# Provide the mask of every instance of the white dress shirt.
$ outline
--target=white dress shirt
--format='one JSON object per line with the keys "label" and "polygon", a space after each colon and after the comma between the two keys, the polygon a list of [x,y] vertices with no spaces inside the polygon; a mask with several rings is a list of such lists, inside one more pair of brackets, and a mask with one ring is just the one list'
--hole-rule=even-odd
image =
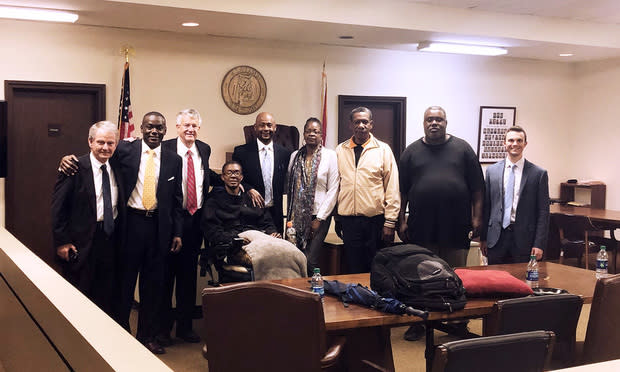
{"label": "white dress shirt", "polygon": [[177,136],[177,153],[183,160],[182,180],[183,196],[183,208],[186,209],[187,197],[187,180],[188,158],[187,151],[190,150],[192,153],[192,157],[194,168],[194,172],[196,185],[195,186],[197,202],[197,208],[200,209],[202,205],[203,195],[203,189],[204,171],[201,158],[199,154],[195,143],[189,148]]}
{"label": "white dress shirt", "polygon": [[[144,180],[147,160],[149,156],[148,151],[151,148],[142,140],[142,149],[139,169],[138,176],[135,187],[132,192],[129,199],[128,204],[129,207],[136,209],[144,210],[144,206],[142,202],[142,198],[144,186]],[[156,191],[159,178],[161,159],[161,145],[154,149],[155,152],[154,158],[155,170],[155,189]],[[157,209],[157,201],[156,199],[153,209]]]}
{"label": "white dress shirt", "polygon": [[511,211],[510,222],[513,223],[515,222],[516,212],[520,195],[520,186],[524,165],[525,158],[523,156],[520,160],[513,164],[508,158],[506,158],[503,179],[504,190],[504,194],[506,191],[508,179],[508,172],[512,171],[512,166],[516,165],[516,169],[514,171],[514,189],[513,202]]}
{"label": "white dress shirt", "polygon": [[[313,213],[320,220],[326,220],[331,214],[337,201],[340,178],[338,170],[338,165],[336,151],[322,147],[321,150],[321,160],[317,172],[317,180],[315,190]],[[289,178],[295,157],[299,150],[295,150],[291,155],[288,168]]]}
{"label": "white dress shirt", "polygon": [[[267,152],[268,150],[271,155],[271,174],[268,176],[271,181],[271,185],[273,185],[273,176],[275,157],[273,143],[273,141],[266,145],[264,143],[257,139],[259,157],[261,168]],[[267,207],[273,205],[273,200],[265,201]],[[262,174],[262,167],[261,172]]]}
{"label": "white dress shirt", "polygon": [[[91,166],[92,170],[95,189],[97,220],[99,222],[103,221],[104,217],[104,202],[103,197],[102,176],[103,172],[100,167],[105,163],[99,162],[91,152],[90,155]],[[111,201],[113,213],[113,217],[116,218],[118,214],[117,204],[118,200],[118,186],[115,179],[114,173],[108,161],[105,164],[109,176],[111,196]]]}

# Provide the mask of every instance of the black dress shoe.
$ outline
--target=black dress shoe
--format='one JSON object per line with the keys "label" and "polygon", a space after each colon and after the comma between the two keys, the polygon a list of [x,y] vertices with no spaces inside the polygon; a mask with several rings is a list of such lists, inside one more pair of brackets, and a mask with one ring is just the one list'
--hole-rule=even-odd
{"label": "black dress shoe", "polygon": [[408,330],[404,334],[403,338],[408,341],[417,341],[421,339],[421,338],[425,336],[425,328],[423,324],[415,324],[411,326],[410,326]]}
{"label": "black dress shoe", "polygon": [[169,334],[161,334],[157,336],[155,340],[162,346],[167,347],[172,345],[173,343],[173,341]]}
{"label": "black dress shoe", "polygon": [[190,332],[183,333],[181,334],[177,333],[177,337],[185,341],[186,342],[193,343],[197,343],[201,340],[199,336],[192,330],[188,331]]}
{"label": "black dress shoe", "polygon": [[158,342],[154,341],[148,341],[150,342],[145,342],[144,345],[148,350],[154,354],[165,354],[166,352],[165,350]]}

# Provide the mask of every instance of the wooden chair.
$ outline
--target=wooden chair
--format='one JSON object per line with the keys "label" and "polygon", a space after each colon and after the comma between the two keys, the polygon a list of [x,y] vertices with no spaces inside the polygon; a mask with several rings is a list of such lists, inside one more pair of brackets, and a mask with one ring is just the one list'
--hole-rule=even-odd
{"label": "wooden chair", "polygon": [[559,230],[560,242],[560,254],[559,263],[564,264],[564,258],[577,257],[579,267],[582,263],[582,258],[585,254],[585,260],[584,267],[588,270],[588,258],[590,252],[597,252],[595,243],[590,240],[590,232],[599,231],[599,229],[593,225],[589,217],[585,216],[560,214],[554,214],[553,219]]}
{"label": "wooden chair", "polygon": [[554,333],[549,331],[535,331],[505,335],[493,336],[449,342],[438,346],[435,352],[432,368],[433,372],[458,372],[462,371],[491,372],[499,371],[504,372],[542,371],[547,369],[553,349],[554,341]]}
{"label": "wooden chair", "polygon": [[[273,136],[273,141],[278,144],[286,148],[292,152],[299,148],[300,138],[300,134],[298,129],[294,126],[290,126],[281,124],[277,124],[276,130]],[[254,133],[253,125],[247,125],[249,126],[244,126],[243,130],[246,143],[249,143],[256,140],[255,131]]]}
{"label": "wooden chair", "polygon": [[203,309],[205,324],[206,356],[210,372],[227,371],[314,371],[339,367],[340,358],[345,341],[344,337],[336,337],[328,350],[326,346],[327,341],[322,303],[318,295],[306,291],[268,282],[248,282],[213,288],[205,288],[202,293]]}
{"label": "wooden chair", "polygon": [[600,279],[597,281],[591,307],[587,329],[580,360],[580,364],[587,364],[601,362],[616,359],[620,359],[620,326],[618,318],[620,311],[620,275],[615,275]]}
{"label": "wooden chair", "polygon": [[497,301],[493,308],[492,312],[487,318],[485,324],[485,335],[499,335],[538,330],[553,331],[556,338],[556,344],[553,355],[553,368],[572,365],[574,360],[576,337],[576,329],[584,299],[577,295],[563,294],[560,295],[533,296]]}

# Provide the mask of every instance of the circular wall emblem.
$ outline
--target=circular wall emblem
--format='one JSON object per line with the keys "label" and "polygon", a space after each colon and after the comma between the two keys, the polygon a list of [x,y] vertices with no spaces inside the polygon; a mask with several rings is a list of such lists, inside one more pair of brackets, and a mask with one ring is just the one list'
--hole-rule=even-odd
{"label": "circular wall emblem", "polygon": [[265,80],[259,71],[249,66],[238,66],[231,69],[224,77],[221,87],[222,97],[226,105],[235,113],[244,115],[253,113],[259,109],[265,101],[267,89]]}

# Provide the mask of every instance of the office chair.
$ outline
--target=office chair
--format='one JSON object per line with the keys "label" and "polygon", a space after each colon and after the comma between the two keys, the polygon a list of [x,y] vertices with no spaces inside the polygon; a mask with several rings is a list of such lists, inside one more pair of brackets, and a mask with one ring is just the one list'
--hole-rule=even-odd
{"label": "office chair", "polygon": [[[292,152],[299,148],[300,138],[300,134],[298,129],[294,126],[290,126],[281,124],[277,124],[276,130],[273,136],[273,142],[277,143]],[[255,131],[254,133],[253,125],[249,125],[243,127],[245,142],[249,143],[256,140]]]}
{"label": "office chair", "polygon": [[528,332],[477,338],[450,342],[437,346],[432,366],[432,372],[459,372],[463,371],[490,372],[522,372],[526,371],[530,372],[546,370],[553,350],[554,340],[554,333],[549,331],[533,331]]}
{"label": "office chair", "polygon": [[593,225],[589,217],[585,216],[558,214],[554,214],[553,218],[559,230],[560,244],[560,254],[559,263],[564,264],[564,258],[577,258],[578,266],[582,266],[582,259],[585,254],[585,260],[584,267],[588,270],[588,257],[590,253],[595,253],[598,251],[595,243],[591,241],[589,233],[593,231],[599,231],[599,229]]}
{"label": "office chair", "polygon": [[620,312],[620,274],[597,280],[591,307],[587,329],[580,360],[580,364],[587,364],[601,362],[616,359],[620,359],[620,326],[618,316]]}
{"label": "office chair", "polygon": [[485,329],[485,335],[498,335],[539,330],[554,331],[556,341],[552,359],[552,367],[555,368],[572,364],[574,360],[576,337],[576,329],[584,299],[577,295],[561,294],[559,295],[533,296],[496,301],[491,314],[486,318]]}
{"label": "office chair", "polygon": [[209,372],[230,371],[268,371],[272,372],[285,371],[314,371],[337,368],[339,363],[345,341],[345,337],[335,337],[329,349],[326,346],[327,340],[322,303],[318,295],[311,292],[267,282],[250,282],[212,288],[205,288],[202,293],[203,310],[205,322],[206,346],[205,356],[208,360]]}

